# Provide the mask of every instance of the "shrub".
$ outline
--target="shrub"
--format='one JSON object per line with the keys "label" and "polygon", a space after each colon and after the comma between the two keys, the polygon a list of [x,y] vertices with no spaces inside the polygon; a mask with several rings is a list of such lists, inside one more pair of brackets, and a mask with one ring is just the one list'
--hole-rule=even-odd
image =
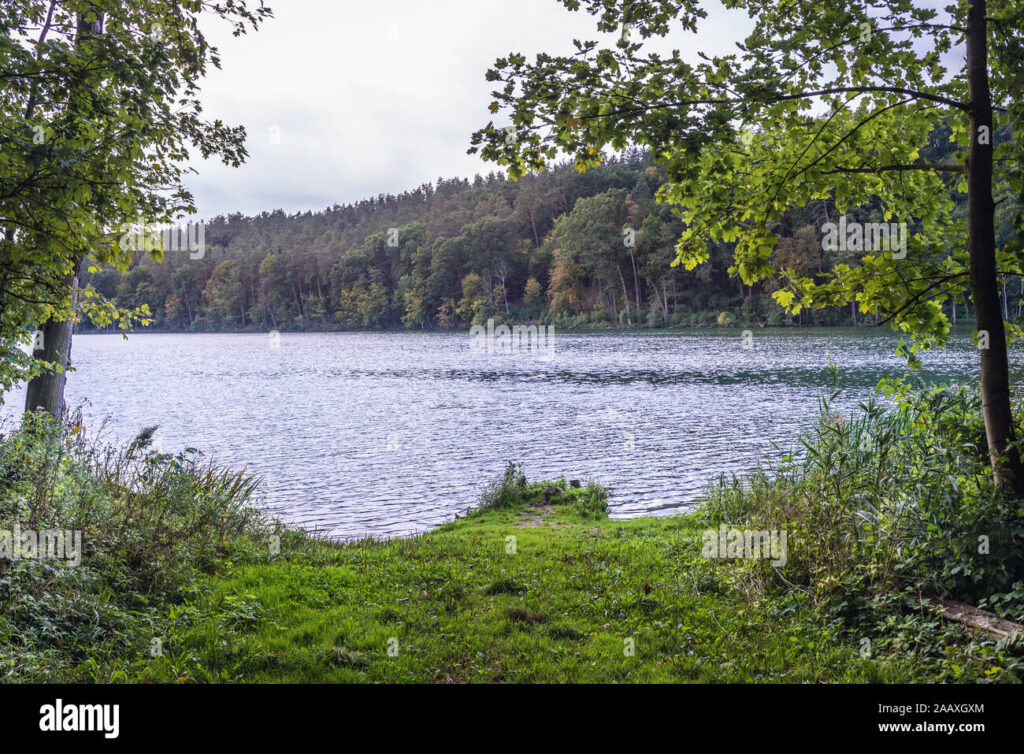
{"label": "shrub", "polygon": [[486,510],[512,507],[522,503],[525,490],[527,486],[525,475],[522,469],[522,465],[509,461],[502,475],[483,492],[478,510]]}
{"label": "shrub", "polygon": [[573,511],[586,518],[603,518],[607,516],[608,506],[607,500],[608,494],[607,489],[592,481],[588,481],[584,488],[570,490],[572,501],[571,506]]}
{"label": "shrub", "polygon": [[[874,400],[862,405],[859,413],[847,419],[832,411],[825,398],[817,427],[800,441],[800,450],[784,455],[780,463],[720,482],[706,493],[701,511],[707,525],[729,524],[760,529],[785,529],[788,533],[788,557],[785,565],[775,569],[768,560],[749,560],[742,563],[748,588],[761,592],[802,592],[830,609],[850,615],[874,611],[880,598],[923,595],[963,600],[1019,621],[1024,615],[1024,524],[1019,503],[1007,500],[992,484],[978,394],[964,389],[934,388],[911,390],[905,382],[882,384],[894,404],[885,408]],[[988,555],[978,544],[986,536]]]}
{"label": "shrub", "polygon": [[145,651],[156,632],[156,608],[180,602],[185,593],[194,593],[203,573],[213,571],[230,558],[267,557],[270,526],[252,506],[259,480],[205,461],[192,448],[176,455],[157,454],[151,447],[155,428],[147,428],[127,445],[102,447],[89,441],[78,423],[63,425],[42,413],[26,415],[22,426],[0,438],[0,529],[71,530],[81,533],[81,563],[42,559],[0,560],[0,679],[12,680],[57,678],[79,680],[75,668],[88,657],[95,673],[99,657],[123,663]]}

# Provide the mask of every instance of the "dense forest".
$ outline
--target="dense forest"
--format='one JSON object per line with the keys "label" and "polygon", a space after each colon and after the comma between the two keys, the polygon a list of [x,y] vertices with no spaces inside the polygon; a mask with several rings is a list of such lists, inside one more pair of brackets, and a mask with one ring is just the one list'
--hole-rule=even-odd
{"label": "dense forest", "polygon": [[[399,195],[382,195],[353,204],[289,215],[279,209],[250,218],[241,214],[215,217],[206,224],[204,254],[168,250],[160,263],[143,253],[126,273],[113,267],[97,270],[89,280],[96,291],[126,308],[148,307],[150,328],[179,331],[369,329],[455,329],[483,323],[536,321],[561,328],[834,325],[865,324],[853,306],[806,310],[792,317],[771,298],[777,281],[746,287],[732,271],[729,243],[711,248],[709,262],[691,271],[671,264],[682,225],[669,206],[654,199],[665,178],[648,151],[634,150],[609,158],[598,168],[579,173],[567,163],[513,182],[497,172],[472,179],[440,179]],[[823,250],[821,228],[839,215],[830,200],[790,209],[781,227],[773,265],[807,276],[825,275],[838,264],[856,264],[861,250]],[[1000,246],[1013,234],[1012,215],[1020,205],[1007,191],[997,209]],[[1024,289],[1016,279],[1002,290],[1008,319],[1020,318]],[[846,214],[850,221],[877,222],[883,218],[880,207],[869,204]],[[934,134],[932,150],[937,159],[952,151],[946,134]],[[966,300],[949,312],[955,321],[972,315]]]}

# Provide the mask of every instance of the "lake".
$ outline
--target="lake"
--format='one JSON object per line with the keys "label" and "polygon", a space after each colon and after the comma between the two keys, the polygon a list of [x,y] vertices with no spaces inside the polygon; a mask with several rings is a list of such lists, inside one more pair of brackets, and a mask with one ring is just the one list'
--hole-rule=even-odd
{"label": "lake", "polygon": [[[229,466],[246,468],[262,477],[265,508],[283,520],[338,537],[407,535],[446,522],[475,504],[485,483],[499,474],[508,460],[522,461],[528,478],[594,479],[610,487],[612,517],[668,514],[694,504],[703,488],[720,474],[746,470],[774,451],[772,442],[787,448],[815,422],[819,397],[828,386],[827,359],[837,364],[845,411],[868,397],[880,376],[901,371],[892,333],[863,329],[755,329],[746,349],[740,329],[691,331],[681,334],[555,334],[551,351],[490,352],[472,347],[468,333],[153,334],[76,336],[73,353],[77,369],[68,379],[67,402],[82,405],[91,432],[107,419],[106,438],[127,439],[146,426],[157,424],[156,447],[171,453],[193,446]],[[949,349],[925,354],[926,375],[935,380],[977,381],[978,359],[966,330],[954,337]],[[21,409],[23,394],[9,394],[4,411],[9,417]],[[1019,375],[1022,358],[1017,351],[1011,357]]]}

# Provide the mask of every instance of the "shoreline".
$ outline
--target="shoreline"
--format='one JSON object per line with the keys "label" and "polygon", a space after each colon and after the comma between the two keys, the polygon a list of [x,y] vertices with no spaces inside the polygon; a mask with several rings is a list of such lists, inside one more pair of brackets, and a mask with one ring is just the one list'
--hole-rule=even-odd
{"label": "shoreline", "polygon": [[[871,333],[898,338],[902,335],[882,325],[807,325],[773,326],[755,324],[746,325],[720,326],[715,324],[704,326],[689,326],[679,325],[655,328],[584,328],[562,329],[554,325],[556,335],[645,335],[724,334],[734,333],[738,336],[747,329],[760,334],[798,333],[804,335],[820,331],[833,332],[839,331],[850,334]],[[443,330],[439,329],[369,329],[321,328],[273,330],[247,329],[172,330],[149,328],[141,328],[128,333],[129,336],[144,335],[268,335],[273,331],[283,335],[321,334],[434,335],[462,335],[469,337],[469,328]],[[974,331],[974,321],[961,320],[951,328],[950,333],[969,333]],[[102,330],[75,331],[75,337],[90,335],[123,335],[121,331],[114,329]]]}
{"label": "shoreline", "polygon": [[[702,507],[672,515],[609,519],[607,490],[595,483],[527,482],[520,465],[511,462],[468,514],[411,537],[332,542],[268,519],[254,508],[256,482],[243,473],[201,462],[194,453],[170,457],[150,451],[151,432],[96,466],[96,452],[81,435],[42,418],[2,441],[12,488],[7,504],[31,497],[40,476],[29,472],[48,446],[67,454],[62,483],[85,508],[59,509],[50,521],[77,521],[84,529],[81,565],[43,560],[0,561],[0,586],[11,602],[3,610],[0,676],[7,682],[134,683],[857,683],[1013,682],[1020,679],[1015,652],[995,650],[939,617],[922,624],[924,607],[908,610],[901,595],[865,587],[858,565],[835,572],[860,598],[886,600],[847,617],[843,591],[832,590],[835,553],[821,548],[832,515],[819,491],[811,496],[812,507],[787,513],[766,504],[764,477],[751,478],[759,494],[747,494],[745,484],[711,488]],[[15,504],[3,521],[27,515]],[[741,526],[745,540],[732,541],[730,531]],[[39,624],[53,625],[53,632],[39,634]],[[794,500],[783,487],[779,503]]]}
{"label": "shoreline", "polygon": [[[702,557],[702,513],[617,520],[579,509],[569,488],[546,498],[557,484],[543,482],[527,486],[522,499],[506,506],[479,511],[408,539],[337,544],[283,539],[280,556],[266,563],[240,565],[210,581],[213,596],[194,606],[207,613],[216,605],[233,604],[252,621],[229,632],[230,657],[242,669],[226,676],[210,634],[190,631],[177,657],[193,657],[183,665],[169,658],[154,661],[134,680],[279,683],[907,683],[949,681],[939,665],[882,649],[865,658],[856,633],[827,629],[813,610],[774,598],[752,601],[736,590],[735,575],[748,566],[743,561]],[[948,649],[966,664],[970,663],[966,640]]]}

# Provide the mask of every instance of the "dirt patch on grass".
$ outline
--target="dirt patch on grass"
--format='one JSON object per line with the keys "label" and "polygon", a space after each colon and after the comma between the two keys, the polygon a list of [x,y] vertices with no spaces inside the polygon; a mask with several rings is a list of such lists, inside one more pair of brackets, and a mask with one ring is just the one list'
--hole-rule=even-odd
{"label": "dirt patch on grass", "polygon": [[532,512],[527,515],[521,523],[517,524],[516,528],[526,528],[544,525],[547,521],[547,516],[554,512],[552,506],[544,506],[536,509],[536,513]]}

